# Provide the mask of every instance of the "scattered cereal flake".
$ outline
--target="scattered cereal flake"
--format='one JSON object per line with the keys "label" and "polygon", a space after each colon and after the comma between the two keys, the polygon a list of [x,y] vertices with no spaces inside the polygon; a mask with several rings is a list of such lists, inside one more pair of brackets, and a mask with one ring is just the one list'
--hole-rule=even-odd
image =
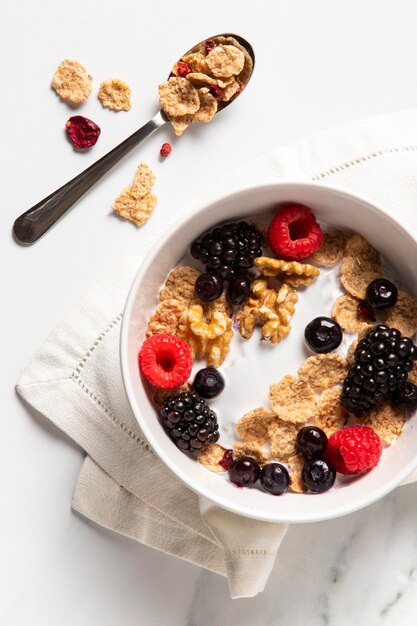
{"label": "scattered cereal flake", "polygon": [[242,440],[247,441],[255,441],[262,445],[270,439],[268,432],[268,428],[273,418],[276,418],[276,414],[270,409],[261,407],[252,410],[243,415],[235,425],[237,433]]}
{"label": "scattered cereal flake", "polygon": [[296,453],[296,446],[297,426],[291,422],[286,422],[277,418],[271,421],[268,430],[268,434],[271,441],[270,449],[272,458],[280,461],[284,461],[289,457]]}
{"label": "scattered cereal flake", "polygon": [[116,214],[121,217],[134,222],[138,226],[140,226],[146,222],[149,218],[157,204],[157,197],[153,194],[150,193],[141,198],[137,198],[132,191],[132,185],[129,185],[123,190],[113,204],[113,208]]}
{"label": "scattered cereal flake", "polygon": [[309,384],[316,389],[326,389],[340,383],[342,383],[347,373],[347,360],[343,357],[335,353],[328,353],[324,354],[319,354],[309,357],[300,367],[298,371],[299,378],[304,382]]}
{"label": "scattered cereal flake", "polygon": [[217,100],[214,96],[209,93],[207,89],[200,89],[199,91],[200,107],[197,112],[193,116],[193,122],[200,122],[207,123],[211,121],[216,113],[218,108]]}
{"label": "scattered cereal flake", "polygon": [[358,340],[354,340],[350,345],[347,352],[347,360],[349,367],[353,365],[355,360],[355,353],[357,346],[359,342]]}
{"label": "scattered cereal flake", "polygon": [[159,85],[160,102],[164,111],[168,116],[177,117],[195,113],[198,109],[200,104],[197,90],[190,81],[185,78],[175,77],[171,77],[169,80]]}
{"label": "scattered cereal flake", "polygon": [[288,459],[288,463],[290,474],[290,489],[297,493],[305,493],[307,489],[302,479],[302,469],[305,463],[304,457],[300,454],[295,454]]}
{"label": "scattered cereal flake", "polygon": [[368,321],[361,316],[358,308],[360,301],[348,294],[344,294],[337,298],[334,304],[332,312],[332,317],[339,323],[343,330],[349,333],[356,333],[372,326],[372,322]]}
{"label": "scattered cereal flake", "polygon": [[242,442],[236,442],[233,447],[233,458],[237,459],[246,456],[253,458],[261,465],[262,465],[268,462],[269,457],[268,453],[266,453],[258,442],[253,441],[249,442],[246,441]]}
{"label": "scattered cereal flake", "polygon": [[289,284],[295,288],[302,285],[306,286],[310,284],[314,278],[320,274],[319,269],[312,265],[293,261],[287,261],[279,259],[266,257],[259,257],[254,260],[254,265],[264,276],[273,277],[279,277],[280,280]]}
{"label": "scattered cereal flake", "polygon": [[132,187],[132,192],[137,198],[141,198],[150,192],[155,182],[156,177],[154,173],[148,164],[142,161],[138,167],[135,175]]}
{"label": "scattered cereal flake", "polygon": [[353,296],[364,301],[368,284],[373,280],[383,276],[380,255],[369,243],[365,238],[360,235],[355,235],[347,241],[343,256],[341,268],[341,281],[346,290]]}
{"label": "scattered cereal flake", "polygon": [[147,337],[152,335],[168,333],[170,334],[177,335],[179,327],[180,319],[184,309],[183,302],[177,299],[172,298],[170,299],[166,299],[160,302],[149,319],[146,334]]}
{"label": "scattered cereal flake", "polygon": [[128,111],[131,107],[130,96],[131,98],[131,90],[129,86],[124,80],[113,78],[102,82],[98,92],[98,97],[103,107],[117,111],[123,110]]}
{"label": "scattered cereal flake", "polygon": [[206,62],[214,77],[222,78],[226,78],[230,76],[240,74],[244,67],[245,62],[245,58],[243,53],[240,49],[233,45],[226,45],[220,44],[213,49],[206,57]]}
{"label": "scattered cereal flake", "polygon": [[402,432],[402,428],[406,420],[405,413],[402,409],[392,406],[390,402],[385,402],[372,411],[364,418],[358,419],[356,423],[371,427],[387,444],[391,444]]}
{"label": "scattered cereal flake", "polygon": [[338,230],[334,230],[324,233],[320,247],[312,256],[315,261],[326,266],[331,266],[339,262],[343,255],[346,244],[346,238],[343,232]]}
{"label": "scattered cereal flake", "polygon": [[281,420],[301,424],[306,422],[315,418],[317,411],[315,394],[310,385],[302,381],[297,382],[295,376],[287,375],[277,384],[270,385],[269,390],[269,396],[272,409],[278,416]]}
{"label": "scattered cereal flake", "polygon": [[177,396],[182,393],[189,392],[192,390],[192,385],[190,381],[189,381],[176,388],[170,390],[162,389],[156,389],[154,395],[154,401],[157,406],[162,406],[168,398]]}
{"label": "scattered cereal flake", "polygon": [[194,85],[194,87],[198,88],[217,85],[217,80],[214,78],[205,74],[197,72],[192,72],[188,74],[186,78]]}
{"label": "scattered cereal flake", "polygon": [[397,303],[392,308],[387,310],[384,321],[386,325],[399,330],[403,336],[406,336],[412,338],[417,331],[417,300],[402,290],[399,290]]}
{"label": "scattered cereal flake", "polygon": [[85,67],[77,61],[73,60],[65,59],[59,65],[52,79],[52,86],[60,97],[73,103],[78,104],[84,102],[90,96],[92,89],[92,76],[89,75]]}
{"label": "scattered cereal flake", "polygon": [[163,289],[161,290],[159,295],[160,301],[173,298],[182,301],[183,305],[187,307],[195,296],[194,289],[195,282],[201,272],[197,269],[191,266],[178,266],[170,272]]}
{"label": "scattered cereal flake", "polygon": [[195,52],[186,55],[182,57],[182,61],[188,64],[192,69],[193,73],[198,73],[207,74],[208,68],[205,55],[199,52]]}
{"label": "scattered cereal flake", "polygon": [[198,462],[204,466],[207,469],[213,472],[218,473],[227,471],[219,463],[223,458],[226,449],[216,443],[212,443],[205,446],[198,451]]}
{"label": "scattered cereal flake", "polygon": [[328,437],[334,432],[344,427],[346,424],[349,414],[347,410],[341,404],[342,391],[341,387],[337,386],[323,390],[318,405],[318,417],[315,424],[322,429]]}
{"label": "scattered cereal flake", "polygon": [[413,365],[413,369],[408,373],[408,381],[416,385],[417,385],[417,361],[414,361]]}

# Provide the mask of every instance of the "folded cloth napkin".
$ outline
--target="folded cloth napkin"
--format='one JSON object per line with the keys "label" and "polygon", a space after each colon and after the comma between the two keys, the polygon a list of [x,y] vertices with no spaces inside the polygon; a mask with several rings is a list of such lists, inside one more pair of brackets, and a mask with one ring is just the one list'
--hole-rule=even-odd
{"label": "folded cloth napkin", "polygon": [[[261,522],[240,517],[222,509],[191,491],[180,482],[153,453],[136,424],[125,395],[120,372],[118,350],[120,324],[124,304],[132,279],[146,253],[161,233],[153,231],[151,223],[147,226],[148,236],[115,266],[94,289],[81,298],[33,357],[20,379],[17,389],[26,402],[47,417],[79,444],[87,454],[74,491],[72,507],[95,522],[157,549],[190,561],[227,577],[232,597],[251,597],[263,590],[287,529],[286,525]],[[413,110],[359,122],[326,132],[300,143],[273,151],[238,171],[206,193],[207,201],[253,183],[281,180],[308,180],[319,181],[366,195],[397,217],[410,229],[417,231],[417,110]],[[417,480],[417,472],[406,481]]]}

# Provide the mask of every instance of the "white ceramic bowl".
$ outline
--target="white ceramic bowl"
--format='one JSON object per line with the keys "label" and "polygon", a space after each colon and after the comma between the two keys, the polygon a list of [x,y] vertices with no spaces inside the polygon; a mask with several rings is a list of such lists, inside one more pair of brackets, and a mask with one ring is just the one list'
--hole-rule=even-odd
{"label": "white ceramic bowl", "polygon": [[[274,497],[257,489],[237,489],[221,474],[213,474],[178,450],[163,431],[146,386],[139,374],[137,360],[138,351],[144,339],[148,317],[156,305],[158,292],[170,270],[181,260],[193,239],[219,222],[239,219],[273,211],[279,205],[286,202],[296,202],[312,207],[319,221],[347,230],[359,231],[380,251],[411,293],[416,295],[417,275],[417,240],[396,220],[381,208],[365,199],[334,188],[305,183],[277,183],[252,187],[222,198],[208,205],[201,203],[192,214],[178,222],[154,247],[142,265],[134,281],[126,303],[121,332],[121,361],[123,378],[130,405],[141,429],[152,448],[172,472],[193,490],[229,510],[253,518],[276,522],[307,522],[323,520],[350,513],[375,501],[397,486],[417,465],[417,431],[414,415],[409,421],[405,432],[384,454],[378,467],[346,484],[342,483],[326,493],[318,495],[288,493],[281,497]],[[293,330],[290,336],[273,349],[276,361],[271,361],[271,351],[265,353],[265,373],[260,367],[250,368],[251,353],[241,352],[242,359],[233,359],[226,373],[227,383],[225,392],[219,397],[230,398],[228,410],[232,411],[236,402],[234,420],[242,415],[240,403],[248,410],[265,402],[269,382],[278,381],[285,373],[294,373],[303,359],[302,337],[305,323],[317,315],[330,315],[330,310],[320,311],[311,299],[304,304],[301,298],[298,304],[300,318],[293,320]],[[276,371],[271,372],[271,363],[275,363]],[[247,344],[257,341],[253,337]]]}

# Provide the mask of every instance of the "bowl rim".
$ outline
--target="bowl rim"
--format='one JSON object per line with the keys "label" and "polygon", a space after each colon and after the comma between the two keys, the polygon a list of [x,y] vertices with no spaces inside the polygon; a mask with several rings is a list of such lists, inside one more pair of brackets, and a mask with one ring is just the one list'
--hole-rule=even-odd
{"label": "bowl rim", "polygon": [[177,467],[173,468],[168,456],[161,448],[137,410],[128,363],[128,349],[129,321],[137,292],[137,289],[153,260],[157,251],[169,241],[188,221],[196,218],[198,214],[204,212],[211,206],[219,202],[242,196],[251,191],[274,187],[288,189],[289,196],[301,188],[306,191],[319,187],[331,193],[336,193],[349,199],[353,199],[369,207],[372,211],[383,214],[388,221],[406,231],[417,247],[417,236],[412,233],[401,219],[395,218],[380,205],[364,195],[331,185],[324,185],[320,182],[295,181],[266,181],[245,185],[229,193],[219,193],[207,200],[202,200],[189,205],[158,239],[158,243],[147,252],[134,278],[126,300],[122,316],[119,343],[119,352],[122,378],[124,387],[132,413],[144,436],[152,449],[170,471],[189,488],[200,496],[205,498],[224,509],[242,516],[263,521],[279,523],[303,523],[324,521],[337,518],[352,513],[372,504],[389,493],[417,468],[417,452],[411,461],[380,487],[352,502],[337,506],[332,513],[316,511],[299,519],[280,513],[279,519],[271,513],[260,513],[253,509],[230,501],[219,495],[206,495],[199,487],[199,481]]}

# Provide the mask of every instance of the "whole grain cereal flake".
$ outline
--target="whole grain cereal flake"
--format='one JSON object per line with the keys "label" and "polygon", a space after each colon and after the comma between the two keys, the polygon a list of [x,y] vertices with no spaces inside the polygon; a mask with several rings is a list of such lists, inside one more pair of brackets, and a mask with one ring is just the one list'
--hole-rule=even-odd
{"label": "whole grain cereal flake", "polygon": [[146,334],[147,337],[154,335],[168,333],[168,334],[177,335],[178,333],[181,316],[183,312],[183,305],[182,301],[172,298],[170,299],[166,299],[160,302],[150,317],[148,323]]}
{"label": "whole grain cereal flake", "polygon": [[353,296],[361,300],[365,299],[367,285],[375,279],[383,276],[380,255],[362,235],[355,235],[347,241],[343,255],[343,259],[341,267],[341,281],[346,290]]}
{"label": "whole grain cereal flake", "polygon": [[154,173],[150,167],[146,162],[141,162],[137,169],[132,186],[132,192],[136,197],[141,198],[150,192],[155,182],[156,178]]}
{"label": "whole grain cereal flake", "polygon": [[240,438],[245,441],[255,441],[260,444],[264,444],[270,439],[268,429],[272,419],[276,419],[276,414],[270,409],[261,407],[252,410],[244,414],[235,425],[236,430]]}
{"label": "whole grain cereal flake", "polygon": [[170,272],[166,281],[165,285],[160,292],[159,297],[161,302],[162,301],[173,298],[182,302],[183,306],[183,310],[188,307],[195,296],[194,287],[196,279],[200,276],[201,272],[197,269],[191,266],[178,266]]}
{"label": "whole grain cereal flake", "polygon": [[226,449],[216,443],[212,443],[202,447],[198,452],[198,462],[206,468],[212,472],[217,473],[224,472],[227,470],[219,464],[222,460],[226,451]]}
{"label": "whole grain cereal flake", "polygon": [[305,458],[299,453],[292,456],[288,459],[288,464],[290,475],[290,489],[296,493],[305,493],[307,489],[302,479],[302,469],[305,463]]}
{"label": "whole grain cereal flake", "polygon": [[359,342],[358,340],[354,340],[349,346],[346,357],[349,367],[353,365],[355,360],[355,353],[357,346]]}
{"label": "whole grain cereal flake", "polygon": [[137,197],[132,190],[132,185],[129,185],[122,191],[115,201],[113,205],[114,212],[119,216],[133,222],[138,226],[143,225],[149,218],[157,204],[157,198],[154,194],[150,193],[140,198]]}
{"label": "whole grain cereal flake", "polygon": [[413,369],[408,373],[408,381],[416,385],[417,385],[417,361],[414,361],[413,365]]}
{"label": "whole grain cereal flake", "polygon": [[291,422],[297,424],[302,424],[315,418],[317,413],[316,401],[316,397],[314,392],[310,385],[302,381],[297,381],[294,376],[287,375],[277,384],[270,385],[269,390],[269,397],[272,409],[278,416],[281,420]]}
{"label": "whole grain cereal flake", "polygon": [[297,452],[296,447],[296,438],[298,430],[297,426],[293,423],[276,418],[270,422],[268,430],[268,435],[271,441],[270,450],[272,459],[284,461]]}
{"label": "whole grain cereal flake", "polygon": [[335,353],[328,353],[324,354],[319,354],[309,357],[300,367],[298,371],[299,378],[316,389],[323,390],[338,384],[342,383],[347,373],[347,360],[343,357]]}
{"label": "whole grain cereal flake", "polygon": [[91,93],[92,89],[92,76],[89,75],[85,67],[77,61],[73,60],[65,59],[59,65],[52,79],[51,85],[59,96],[63,99],[75,104],[79,104],[87,100]]}
{"label": "whole grain cereal flake", "polygon": [[357,423],[363,425],[371,427],[387,444],[391,444],[401,434],[406,418],[405,412],[398,407],[394,407],[390,402],[386,402],[381,404],[366,416],[357,421]]}
{"label": "whole grain cereal flake", "polygon": [[329,436],[346,425],[349,415],[348,411],[341,404],[342,391],[341,387],[337,386],[323,390],[318,405],[318,416],[315,424],[320,428]]}
{"label": "whole grain cereal flake", "polygon": [[317,251],[313,253],[312,258],[321,265],[328,266],[334,265],[342,259],[346,244],[346,238],[343,232],[338,230],[333,230],[328,232],[323,233],[322,241],[320,246]]}
{"label": "whole grain cereal flake", "polygon": [[269,456],[258,442],[254,441],[249,442],[245,441],[241,442],[236,442],[233,447],[233,458],[236,459],[248,456],[254,459],[261,465],[262,465],[268,462]]}
{"label": "whole grain cereal flake", "polygon": [[238,75],[243,69],[245,62],[245,58],[242,51],[234,45],[226,45],[220,44],[210,51],[206,58],[206,62],[213,76],[220,78],[226,78],[234,75]]}
{"label": "whole grain cereal flake", "polygon": [[372,326],[372,322],[364,318],[360,313],[360,301],[349,294],[345,294],[338,297],[335,302],[332,311],[332,316],[337,322],[343,330],[349,333],[356,333],[369,328]]}
{"label": "whole grain cereal flake", "polygon": [[131,90],[129,86],[124,80],[113,78],[102,82],[98,92],[98,97],[103,107],[116,111],[124,110],[126,111],[130,110],[131,106],[130,98],[131,96]]}
{"label": "whole grain cereal flake", "polygon": [[212,86],[216,86],[218,81],[214,78],[205,74],[198,72],[192,72],[187,75],[187,79],[197,88],[207,87],[207,85]]}
{"label": "whole grain cereal flake", "polygon": [[189,80],[179,77],[170,77],[169,80],[158,86],[161,105],[164,111],[168,116],[177,117],[195,113],[199,109],[200,103],[197,89],[193,85]]}
{"label": "whole grain cereal flake", "polygon": [[401,290],[399,290],[397,303],[391,308],[386,311],[384,320],[385,324],[400,331],[403,336],[412,338],[417,331],[417,300],[412,296]]}

